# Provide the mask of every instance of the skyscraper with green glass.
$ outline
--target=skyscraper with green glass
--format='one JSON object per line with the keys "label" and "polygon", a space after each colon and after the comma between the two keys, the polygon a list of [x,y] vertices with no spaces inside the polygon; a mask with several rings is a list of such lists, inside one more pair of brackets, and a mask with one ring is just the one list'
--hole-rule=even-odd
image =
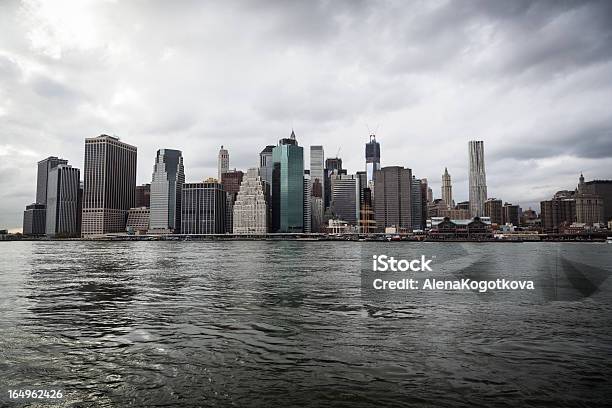
{"label": "skyscraper with green glass", "polygon": [[304,171],[303,152],[303,148],[298,146],[293,130],[289,138],[284,138],[279,141],[278,145],[274,147],[272,154],[273,169],[272,173],[272,232],[295,233],[299,233],[304,231],[303,220],[303,177]]}

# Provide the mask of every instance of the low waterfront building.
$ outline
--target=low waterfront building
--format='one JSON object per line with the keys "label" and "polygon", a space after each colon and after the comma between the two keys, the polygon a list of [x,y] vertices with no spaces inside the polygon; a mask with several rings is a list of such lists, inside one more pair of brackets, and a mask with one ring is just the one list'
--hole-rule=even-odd
{"label": "low waterfront building", "polygon": [[470,220],[452,220],[445,216],[441,221],[437,217],[431,220],[431,228],[428,234],[428,239],[435,240],[487,240],[493,237],[490,220],[488,217],[475,217]]}
{"label": "low waterfront building", "polygon": [[270,189],[269,185],[262,177],[259,168],[252,168],[247,171],[246,175],[242,180],[238,194],[233,206],[233,234],[264,234],[268,232],[270,217],[269,199],[270,195]]}
{"label": "low waterfront building", "polygon": [[46,205],[37,203],[33,203],[27,206],[24,212],[22,234],[28,236],[37,236],[45,234],[46,226]]}
{"label": "low waterfront building", "polygon": [[326,228],[326,232],[329,234],[348,234],[356,232],[356,228],[350,224],[345,221],[338,219],[330,219]]}
{"label": "low waterfront building", "polygon": [[222,184],[218,183],[215,179],[210,179],[201,183],[185,183],[182,190],[181,211],[181,234],[225,234],[225,227],[226,195]]}
{"label": "low waterfront building", "polygon": [[137,234],[139,235],[146,234],[149,229],[150,219],[150,209],[144,206],[142,207],[138,207],[130,208],[128,212],[128,217],[126,225],[126,231],[130,234]]}

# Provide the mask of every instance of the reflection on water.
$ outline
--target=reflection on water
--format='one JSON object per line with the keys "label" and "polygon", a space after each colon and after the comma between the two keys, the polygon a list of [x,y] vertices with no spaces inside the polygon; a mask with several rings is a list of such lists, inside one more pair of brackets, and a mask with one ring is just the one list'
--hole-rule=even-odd
{"label": "reflection on water", "polygon": [[[289,406],[293,405],[380,406],[602,406],[611,398],[612,358],[612,281],[609,277],[612,254],[609,246],[592,244],[526,244],[280,242],[17,242],[2,245],[0,304],[0,406],[8,388],[57,387],[65,390],[64,406]],[[537,293],[420,292],[371,294],[361,290],[362,270],[371,264],[372,254],[396,253],[404,258],[425,254],[436,257],[434,275],[456,279],[534,279]]]}

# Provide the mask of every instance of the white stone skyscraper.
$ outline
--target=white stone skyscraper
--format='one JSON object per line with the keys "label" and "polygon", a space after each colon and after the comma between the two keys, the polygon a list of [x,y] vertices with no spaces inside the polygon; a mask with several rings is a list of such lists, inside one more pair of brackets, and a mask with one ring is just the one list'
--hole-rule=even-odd
{"label": "white stone skyscraper", "polygon": [[218,158],[218,181],[220,184],[222,174],[229,171],[229,153],[227,149],[224,149],[223,145],[222,145],[219,151]]}
{"label": "white stone skyscraper", "polygon": [[469,193],[470,213],[472,217],[480,216],[484,216],[484,204],[487,198],[487,194],[486,177],[484,155],[484,141],[469,141]]}
{"label": "white stone skyscraper", "polygon": [[269,184],[264,181],[261,176],[258,168],[251,168],[243,178],[240,187],[236,200],[233,206],[233,234],[264,234],[268,232],[268,228],[270,215],[269,202]]}
{"label": "white stone skyscraper", "polygon": [[185,178],[182,153],[178,150],[168,149],[159,149],[157,152],[150,189],[150,233],[174,233],[180,231],[181,223],[181,191],[182,187],[185,182]]}
{"label": "white stone skyscraper", "polygon": [[452,196],[452,192],[451,177],[448,171],[445,167],[445,171],[442,176],[442,180],[441,195],[442,199],[449,208],[454,207],[454,204]]}

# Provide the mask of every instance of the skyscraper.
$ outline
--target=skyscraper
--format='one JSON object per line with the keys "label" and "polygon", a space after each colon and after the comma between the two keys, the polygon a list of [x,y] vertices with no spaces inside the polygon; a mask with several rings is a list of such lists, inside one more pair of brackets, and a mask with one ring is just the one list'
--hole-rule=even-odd
{"label": "skyscraper", "polygon": [[503,224],[511,224],[514,226],[519,226],[519,206],[505,202],[502,209],[503,217]]}
{"label": "skyscraper", "polygon": [[503,213],[502,200],[494,198],[490,198],[485,201],[483,215],[490,218],[492,224],[500,225],[504,225],[504,218]]}
{"label": "skyscraper", "polygon": [[591,193],[591,189],[587,187],[584,177],[581,173],[579,179],[579,183],[574,195],[576,204],[576,222],[590,225],[604,223],[604,219],[605,215],[604,210],[604,201],[601,196]]}
{"label": "skyscraper", "polygon": [[181,211],[181,234],[225,234],[225,228],[226,195],[222,185],[213,179],[200,183],[185,183],[182,190]]}
{"label": "skyscraper", "polygon": [[303,189],[303,233],[311,233],[312,231],[311,227],[312,219],[312,186],[310,172],[309,170],[304,170]]}
{"label": "skyscraper", "polygon": [[423,213],[422,208],[423,204],[422,199],[421,180],[416,178],[414,175],[412,177],[411,190],[412,226],[413,230],[423,230],[425,226],[423,220]]}
{"label": "skyscraper", "polygon": [[442,176],[441,196],[443,200],[449,208],[454,207],[454,202],[452,196],[452,192],[451,177],[446,167],[444,173]]}
{"label": "skyscraper", "polygon": [[272,203],[273,232],[303,232],[304,228],[303,223],[303,176],[304,172],[303,153],[303,148],[298,146],[293,130],[290,137],[281,139],[273,151]]}
{"label": "skyscraper", "polygon": [[603,201],[603,220],[607,222],[608,221],[612,220],[612,180],[592,180],[584,183],[586,192],[599,196]]}
{"label": "skyscraper", "polygon": [[80,236],[80,227],[79,223],[80,219],[81,206],[79,194],[80,184],[80,170],[66,164],[59,164],[51,170],[48,174],[47,203],[46,208],[46,226],[45,231],[46,235],[53,237],[57,236],[72,237]]}
{"label": "skyscraper", "polygon": [[260,167],[259,165],[260,172],[260,176],[270,187],[272,184],[272,176],[273,166],[272,153],[275,146],[271,145],[267,145],[260,153]]}
{"label": "skyscraper", "polygon": [[181,151],[170,149],[161,149],[157,151],[150,189],[150,233],[174,233],[180,231],[181,221],[181,190],[185,180],[183,160]]}
{"label": "skyscraper", "polygon": [[85,139],[84,182],[82,223],[82,235],[85,237],[125,231],[128,210],[134,206],[135,198],[137,147],[121,142],[118,138],[104,134],[97,137]]}
{"label": "skyscraper", "polygon": [[412,208],[411,204],[412,198],[411,194],[412,174],[411,169],[398,166],[391,166],[383,168],[374,172],[374,209],[377,229],[384,232],[385,228],[390,227],[394,227],[398,229],[412,230]]}
{"label": "skyscraper", "polygon": [[370,137],[370,140],[365,146],[366,171],[367,177],[367,186],[370,187],[372,182],[374,178],[374,173],[381,168],[380,165],[380,144],[376,141],[376,137],[373,133]]}
{"label": "skyscraper", "polygon": [[223,173],[228,171],[229,169],[229,153],[227,149],[224,149],[223,145],[222,145],[219,151],[218,156],[218,181],[220,182]]}
{"label": "skyscraper", "polygon": [[269,185],[261,178],[259,168],[252,168],[247,171],[246,177],[243,177],[237,197],[233,207],[233,234],[264,234],[268,232],[270,214],[269,207]]}
{"label": "skyscraper", "polygon": [[136,187],[136,192],[135,207],[139,208],[140,207],[145,207],[150,208],[150,187],[151,185],[147,183]]}
{"label": "skyscraper", "polygon": [[226,193],[226,197],[227,201],[225,215],[226,213],[226,223],[225,230],[228,234],[233,232],[233,206],[240,188],[244,174],[242,171],[234,169],[235,170],[224,172],[221,176],[221,183],[223,186]]}
{"label": "skyscraper", "polygon": [[46,204],[41,204],[33,203],[26,206],[24,213],[22,234],[27,236],[31,236],[44,235],[46,227],[45,223],[46,215]]}
{"label": "skyscraper", "polygon": [[[310,177],[312,188],[311,192],[313,197],[323,198],[325,189],[325,177],[324,154],[323,146],[310,146]],[[311,207],[312,215],[312,219],[319,220],[323,220],[324,207],[316,205]],[[319,228],[314,225],[311,225],[315,228],[311,228],[311,232],[318,232]],[[315,214],[315,211],[320,212]]]}
{"label": "skyscraper", "polygon": [[46,204],[47,199],[48,177],[49,172],[58,165],[63,164],[68,164],[68,161],[54,156],[51,156],[38,162],[37,184],[36,197],[36,203],[41,204]]}
{"label": "skyscraper", "polygon": [[331,208],[334,215],[338,218],[353,226],[358,226],[359,214],[359,184],[357,176],[353,175],[339,174],[335,173],[331,175]]}
{"label": "skyscraper", "polygon": [[484,204],[487,198],[486,174],[485,170],[484,151],[484,141],[469,141],[469,192],[470,212],[472,217],[481,216],[484,214]]}

